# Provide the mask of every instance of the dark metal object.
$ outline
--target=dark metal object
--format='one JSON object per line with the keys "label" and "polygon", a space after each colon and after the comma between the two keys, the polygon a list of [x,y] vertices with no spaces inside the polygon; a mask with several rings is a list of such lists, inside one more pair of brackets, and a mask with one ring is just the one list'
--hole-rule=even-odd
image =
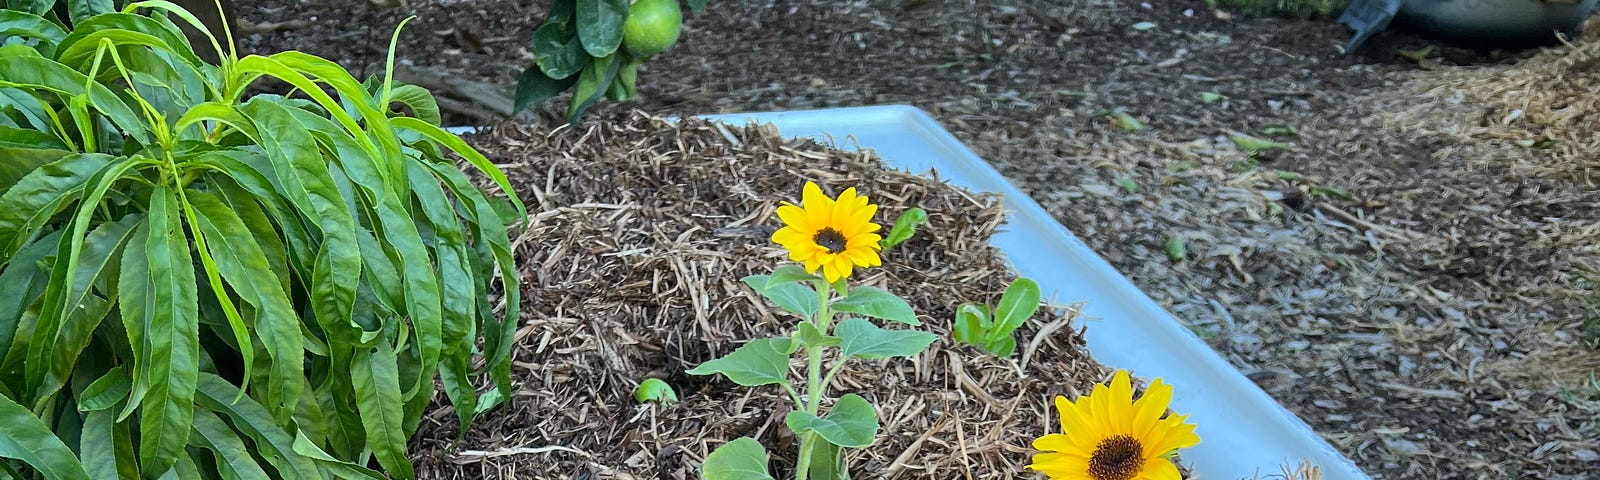
{"label": "dark metal object", "polygon": [[1339,18],[1339,22],[1354,30],[1355,33],[1345,47],[1345,54],[1353,52],[1370,37],[1386,28],[1400,9],[1401,0],[1354,0]]}

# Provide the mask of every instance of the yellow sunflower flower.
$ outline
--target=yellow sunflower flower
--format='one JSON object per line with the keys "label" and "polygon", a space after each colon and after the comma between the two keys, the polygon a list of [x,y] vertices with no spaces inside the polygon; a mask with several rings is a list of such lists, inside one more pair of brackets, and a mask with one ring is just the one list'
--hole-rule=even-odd
{"label": "yellow sunflower flower", "polygon": [[803,191],[802,207],[785,202],[776,211],[785,226],[774,233],[771,239],[785,248],[793,261],[802,263],[807,271],[814,274],[820,269],[827,281],[832,282],[849,277],[855,267],[872,267],[881,265],[879,254],[881,237],[876,232],[882,227],[870,221],[877,210],[877,205],[871,204],[866,196],[858,196],[854,188],[847,189],[835,199],[828,198],[815,183],[807,181]]}
{"label": "yellow sunflower flower", "polygon": [[1169,457],[1178,449],[1193,446],[1200,441],[1191,424],[1184,423],[1185,415],[1165,415],[1173,389],[1156,378],[1137,401],[1133,401],[1128,372],[1119,370],[1110,385],[1098,384],[1089,395],[1072,402],[1059,395],[1054,399],[1061,418],[1063,433],[1045,435],[1032,443],[1039,452],[1027,468],[1044,473],[1052,480],[1180,480],[1180,473]]}

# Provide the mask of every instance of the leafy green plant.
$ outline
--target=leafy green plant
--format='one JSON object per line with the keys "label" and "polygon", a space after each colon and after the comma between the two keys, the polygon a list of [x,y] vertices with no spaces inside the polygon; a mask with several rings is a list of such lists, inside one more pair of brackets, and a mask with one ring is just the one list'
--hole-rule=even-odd
{"label": "leafy green plant", "polygon": [[[854,269],[881,265],[879,226],[870,220],[878,208],[850,187],[834,199],[827,198],[815,182],[806,182],[802,207],[785,202],[776,212],[785,224],[771,238],[790,252],[789,258],[805,265],[782,265],[770,275],[745,276],[743,282],[779,307],[802,318],[789,336],[753,340],[722,357],[705,362],[686,373],[697,375],[720,374],[739,385],[756,387],[776,384],[788,394],[795,406],[785,417],[785,424],[800,440],[795,479],[826,480],[849,478],[843,449],[870,447],[879,429],[875,408],[864,397],[848,393],[833,401],[825,416],[821,410],[835,376],[853,359],[869,360],[914,356],[925,350],[937,337],[922,331],[882,328],[868,318],[921,326],[909,303],[883,289],[870,286],[850,287],[847,281]],[[708,480],[737,480],[769,478],[765,451],[755,439],[741,438],[724,445],[707,457],[701,475]],[[790,357],[804,349],[806,362],[805,381],[797,386],[789,383]],[[832,365],[824,374],[826,356],[833,357]],[[837,315],[847,315],[835,324]]]}
{"label": "leafy green plant", "polygon": [[997,305],[992,308],[985,304],[963,304],[957,308],[953,334],[958,341],[976,346],[1000,357],[1008,357],[1014,353],[1016,345],[1013,333],[1040,309],[1040,289],[1035,281],[1022,276],[1008,286]]}
{"label": "leafy green plant", "polygon": [[[6,40],[0,50],[0,250],[0,455],[12,477],[75,478],[380,478],[371,461],[396,478],[414,477],[405,449],[440,381],[462,428],[510,389],[509,356],[517,321],[518,285],[506,228],[525,209],[515,197],[489,196],[455,165],[448,151],[472,164],[505,193],[508,181],[485,157],[439,126],[439,108],[426,89],[390,82],[390,71],[363,83],[331,61],[295,51],[240,58],[211,37],[220,64],[201,62],[170,17],[205,30],[194,17],[166,0],[150,0],[111,12],[109,1],[72,1],[73,29],[31,11],[0,10]],[[248,86],[267,77],[292,85],[293,94],[244,97]],[[487,300],[492,289],[502,291],[509,307],[500,321]],[[480,397],[475,385],[487,376],[495,386]]]}
{"label": "leafy green plant", "polygon": [[[842,449],[868,447],[879,429],[874,407],[860,395],[846,394],[836,400],[825,417],[821,412],[824,396],[836,375],[852,359],[877,359],[914,356],[928,347],[937,337],[922,331],[885,329],[862,317],[871,317],[919,327],[920,323],[908,303],[887,291],[869,286],[849,288],[842,279],[832,284],[797,265],[781,265],[772,274],[744,277],[743,282],[783,309],[805,318],[790,336],[753,340],[723,357],[706,362],[686,372],[695,375],[721,374],[738,385],[754,387],[776,384],[790,395],[797,408],[786,415],[785,425],[802,439],[796,479],[823,479],[846,478]],[[755,470],[753,459],[766,457],[759,444],[751,445],[752,441],[727,443],[719,452],[731,448],[735,451],[707,457],[703,476],[709,480],[759,478],[746,475]],[[788,381],[790,355],[804,349],[808,366],[805,382],[797,388]],[[824,356],[831,352],[835,359],[832,367],[823,374]],[[835,315],[843,313],[854,315],[834,324]],[[764,459],[758,471],[767,472]]]}
{"label": "leafy green plant", "polygon": [[[531,40],[535,61],[520,74],[514,97],[514,113],[571,89],[574,93],[567,110],[567,122],[576,123],[584,112],[605,97],[620,102],[636,95],[637,69],[646,59],[671,47],[681,31],[681,11],[676,0],[614,0],[555,0],[545,21],[533,34]],[[692,12],[702,12],[707,0],[686,0]]]}
{"label": "leafy green plant", "polygon": [[919,207],[913,207],[901,213],[896,219],[889,232],[880,242],[884,254],[890,249],[910,239],[915,233],[917,228],[927,222],[927,212]]}

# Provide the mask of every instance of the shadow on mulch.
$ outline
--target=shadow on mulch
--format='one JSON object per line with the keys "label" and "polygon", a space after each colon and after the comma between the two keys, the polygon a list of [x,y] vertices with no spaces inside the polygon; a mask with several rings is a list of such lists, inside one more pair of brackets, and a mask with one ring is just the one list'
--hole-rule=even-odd
{"label": "shadow on mulch", "polygon": [[[1023,474],[1032,439],[1054,429],[1053,395],[1075,397],[1109,375],[1088,356],[1072,308],[1046,308],[1019,331],[1019,356],[1004,360],[949,341],[954,308],[962,302],[994,302],[1014,276],[988,240],[1002,220],[1002,209],[991,196],[972,194],[922,176],[886,170],[872,154],[834,150],[807,140],[781,139],[773,131],[688,121],[676,124],[638,114],[591,122],[581,130],[535,131],[502,126],[471,137],[470,142],[501,165],[530,208],[532,225],[513,242],[524,283],[523,326],[518,332],[513,367],[517,389],[507,406],[484,416],[453,449],[456,426],[449,408],[428,414],[413,445],[422,478],[696,478],[703,457],[727,440],[752,435],[770,448],[776,473],[792,468],[796,441],[781,423],[790,403],[778,388],[743,388],[718,377],[689,377],[683,371],[733,350],[746,340],[786,335],[798,319],[770,306],[738,279],[767,272],[787,258],[771,241],[779,201],[796,199],[804,180],[815,180],[830,194],[854,186],[880,204],[879,223],[914,205],[929,211],[929,221],[913,239],[887,253],[883,267],[862,271],[856,283],[878,285],[905,297],[939,341],[916,358],[854,363],[843,371],[832,396],[854,391],[878,405],[883,428],[874,446],[850,455],[860,478],[906,478],[965,474],[972,478],[1013,478]],[[664,378],[683,400],[673,407],[635,404],[632,391],[646,377]]]}

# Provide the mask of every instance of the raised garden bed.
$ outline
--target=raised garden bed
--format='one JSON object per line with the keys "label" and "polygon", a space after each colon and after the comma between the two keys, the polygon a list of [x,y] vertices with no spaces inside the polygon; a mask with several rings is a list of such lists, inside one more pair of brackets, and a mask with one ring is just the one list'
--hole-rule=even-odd
{"label": "raised garden bed", "polygon": [[[939,341],[913,361],[882,361],[845,371],[843,385],[879,405],[884,428],[877,443],[851,460],[863,478],[947,477],[1006,478],[1024,476],[1033,438],[1056,430],[1052,396],[1074,397],[1111,375],[1087,353],[1078,307],[1047,309],[1018,331],[1019,356],[1004,360],[948,340],[954,307],[963,302],[993,302],[1014,276],[1001,250],[1030,259],[1018,265],[1061,304],[1090,298],[1089,312],[1108,321],[1091,322],[1088,336],[1111,365],[1178,385],[1173,408],[1199,425],[1203,443],[1183,456],[1201,474],[1222,477],[1245,476],[1310,459],[1329,478],[1360,478],[1360,472],[1177,325],[1146,297],[924,115],[903,106],[758,116],[778,123],[784,135],[813,136],[847,132],[864,146],[894,153],[889,165],[919,172],[935,166],[939,180],[889,169],[872,153],[838,150],[808,140],[784,139],[771,127],[735,127],[692,120],[676,123],[640,116],[594,122],[580,131],[532,131],[502,126],[469,139],[505,168],[534,213],[535,224],[516,242],[527,290],[515,369],[522,382],[507,411],[482,420],[453,449],[449,411],[435,412],[414,447],[420,473],[432,477],[478,476],[644,478],[698,478],[697,464],[717,445],[740,436],[754,436],[771,447],[777,474],[793,466],[793,439],[769,410],[788,401],[776,389],[744,389],[720,379],[685,376],[682,371],[734,349],[740,339],[778,335],[791,321],[737,281],[783,260],[783,252],[768,240],[778,225],[773,209],[809,179],[833,192],[853,185],[882,205],[878,222],[914,205],[929,210],[930,221],[913,240],[888,254],[881,269],[868,270],[866,281],[905,295]],[[683,403],[671,408],[634,405],[632,390],[644,377],[662,377],[679,390]],[[1001,195],[977,194],[943,183],[943,179]],[[851,130],[832,129],[848,116]],[[720,118],[740,123],[744,115]]]}

